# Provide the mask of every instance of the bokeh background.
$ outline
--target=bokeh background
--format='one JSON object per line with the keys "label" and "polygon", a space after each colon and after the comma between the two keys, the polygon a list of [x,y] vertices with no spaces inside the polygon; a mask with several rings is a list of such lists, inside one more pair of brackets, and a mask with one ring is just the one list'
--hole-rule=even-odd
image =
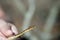
{"label": "bokeh background", "polygon": [[25,33],[22,38],[20,36],[18,40],[59,40],[60,36],[60,0],[0,0],[0,5],[1,3],[2,7],[6,13],[10,18],[11,21],[14,22],[14,23],[16,26],[19,32],[19,33],[24,30],[28,28],[30,26],[35,25],[37,28],[32,31]]}

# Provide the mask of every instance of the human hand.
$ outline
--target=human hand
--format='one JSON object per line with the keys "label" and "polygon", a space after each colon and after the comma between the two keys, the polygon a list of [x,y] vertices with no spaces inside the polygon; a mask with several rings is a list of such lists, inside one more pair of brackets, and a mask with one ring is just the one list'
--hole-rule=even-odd
{"label": "human hand", "polygon": [[15,26],[16,25],[10,24],[12,23],[7,23],[7,22],[1,19],[0,20],[0,40],[8,40],[8,37],[13,36],[14,33],[14,35],[18,34],[18,32]]}

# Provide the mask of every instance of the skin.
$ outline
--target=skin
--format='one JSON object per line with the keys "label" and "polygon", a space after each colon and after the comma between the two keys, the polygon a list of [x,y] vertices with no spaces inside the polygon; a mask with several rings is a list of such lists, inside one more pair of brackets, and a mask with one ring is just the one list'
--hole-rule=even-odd
{"label": "skin", "polygon": [[0,40],[9,40],[7,38],[14,35],[13,34],[15,35],[19,33],[18,32],[15,26],[15,25],[12,24],[7,22],[4,20],[6,17],[6,15],[2,8],[0,6]]}

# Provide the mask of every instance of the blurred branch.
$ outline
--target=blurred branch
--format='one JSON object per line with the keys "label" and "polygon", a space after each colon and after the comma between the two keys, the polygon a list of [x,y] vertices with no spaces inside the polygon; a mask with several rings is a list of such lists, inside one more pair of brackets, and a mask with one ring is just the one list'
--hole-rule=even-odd
{"label": "blurred branch", "polygon": [[[29,4],[28,10],[24,16],[23,24],[22,28],[23,27],[22,29],[24,30],[29,27],[32,19],[34,15],[36,7],[35,0],[28,0],[28,4],[29,2],[28,6]],[[31,33],[29,32],[25,34],[26,36],[30,38],[30,40],[37,40],[35,36],[31,35]]]}
{"label": "blurred branch", "polygon": [[23,25],[24,29],[27,27],[29,27],[30,23],[35,11],[35,0],[28,0],[29,5],[28,3],[29,7],[25,15],[24,14],[24,18]]}
{"label": "blurred branch", "polygon": [[41,37],[42,37],[43,40],[50,40],[51,36],[52,37],[50,32],[52,31],[54,24],[56,20],[56,18],[58,14],[58,6],[56,4],[55,7],[54,5],[50,11],[49,15],[46,21],[44,28],[44,30]]}

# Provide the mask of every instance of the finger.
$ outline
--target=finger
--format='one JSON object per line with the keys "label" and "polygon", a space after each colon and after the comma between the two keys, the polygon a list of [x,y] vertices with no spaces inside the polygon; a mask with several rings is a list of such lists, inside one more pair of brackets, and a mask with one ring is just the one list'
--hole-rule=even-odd
{"label": "finger", "polygon": [[9,37],[13,35],[13,32],[10,30],[8,30],[4,33],[6,37]]}
{"label": "finger", "polygon": [[9,36],[12,35],[12,30],[11,32],[10,27],[4,20],[0,20],[0,28],[1,34],[2,32],[5,36]]}
{"label": "finger", "polygon": [[2,37],[6,37],[1,33],[0,31],[0,36]]}
{"label": "finger", "polygon": [[13,35],[13,32],[10,30],[5,31],[1,32],[5,35],[3,36],[9,37]]}
{"label": "finger", "polygon": [[9,23],[11,27],[12,32],[16,35],[17,33],[18,35],[18,33],[17,29],[15,25]]}
{"label": "finger", "polygon": [[0,40],[8,40],[8,39],[0,36]]}

